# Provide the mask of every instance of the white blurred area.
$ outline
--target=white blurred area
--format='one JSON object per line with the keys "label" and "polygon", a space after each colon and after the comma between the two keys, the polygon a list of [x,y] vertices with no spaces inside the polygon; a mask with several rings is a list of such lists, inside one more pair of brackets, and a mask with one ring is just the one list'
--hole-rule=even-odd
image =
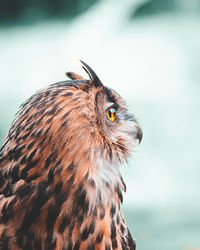
{"label": "white blurred area", "polygon": [[[189,5],[187,1],[180,0],[176,2],[180,5],[180,11],[175,14],[156,15],[143,18],[128,20],[131,13],[131,8],[138,5],[140,1],[123,0],[104,0],[70,23],[58,22],[48,22],[31,26],[18,26],[8,29],[0,28],[0,61],[1,69],[0,92],[0,127],[9,127],[20,104],[35,91],[51,83],[66,79],[64,72],[72,71],[85,75],[77,60],[82,59],[94,69],[104,84],[118,91],[127,101],[132,111],[138,119],[144,131],[144,137],[140,146],[136,148],[129,165],[122,168],[122,174],[127,185],[127,192],[124,196],[124,209],[130,212],[130,226],[138,242],[138,250],[161,250],[190,249],[200,247],[200,221],[199,217],[200,203],[200,162],[199,158],[200,142],[200,116],[200,15],[195,11],[199,1],[192,0]],[[141,226],[136,214],[143,210],[148,219]],[[165,238],[167,229],[171,238]],[[4,136],[7,131],[0,131]]]}

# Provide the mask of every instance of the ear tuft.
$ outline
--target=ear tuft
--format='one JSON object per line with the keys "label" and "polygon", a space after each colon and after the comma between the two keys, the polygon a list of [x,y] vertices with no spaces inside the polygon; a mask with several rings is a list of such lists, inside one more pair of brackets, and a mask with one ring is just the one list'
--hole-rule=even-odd
{"label": "ear tuft", "polygon": [[104,85],[102,83],[96,74],[90,67],[90,66],[86,64],[86,63],[81,60],[80,61],[84,70],[86,71],[95,87],[99,87]]}
{"label": "ear tuft", "polygon": [[87,80],[85,78],[73,72],[67,72],[65,73],[70,79],[75,80]]}

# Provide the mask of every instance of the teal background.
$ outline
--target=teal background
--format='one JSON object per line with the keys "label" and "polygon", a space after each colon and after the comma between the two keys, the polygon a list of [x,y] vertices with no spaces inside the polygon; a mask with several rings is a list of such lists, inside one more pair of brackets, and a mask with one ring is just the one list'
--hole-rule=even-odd
{"label": "teal background", "polygon": [[127,101],[131,110],[137,117],[144,131],[144,137],[142,143],[135,149],[129,164],[121,168],[128,189],[124,197],[124,203],[123,208],[127,222],[136,241],[138,250],[200,250],[200,162],[199,158],[200,150],[200,115],[200,1],[196,0],[160,0],[144,1],[134,0],[64,1],[43,1],[28,1],[16,0],[14,7],[12,1],[1,1],[0,16],[0,141],[2,142],[20,104],[37,90],[51,83],[66,79],[64,73],[71,70],[84,75],[77,60],[83,59],[95,70],[104,84],[118,91]]}

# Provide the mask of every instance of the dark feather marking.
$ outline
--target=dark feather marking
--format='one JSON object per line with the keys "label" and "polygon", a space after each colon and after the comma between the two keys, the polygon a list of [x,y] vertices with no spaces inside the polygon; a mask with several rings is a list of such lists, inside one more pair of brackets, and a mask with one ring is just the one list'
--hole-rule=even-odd
{"label": "dark feather marking", "polygon": [[59,110],[57,109],[59,105],[57,104],[55,104],[52,109],[46,112],[45,114],[50,115],[54,115],[52,114],[58,113]]}
{"label": "dark feather marking", "polygon": [[0,249],[5,250],[9,250],[10,249],[9,244],[10,239],[11,237],[6,235],[6,230],[4,230],[0,238]]}
{"label": "dark feather marking", "polygon": [[54,118],[54,116],[52,116],[45,121],[47,123],[51,123]]}
{"label": "dark feather marking", "polygon": [[4,183],[4,179],[2,175],[2,171],[0,171],[0,189],[2,187]]}
{"label": "dark feather marking", "polygon": [[53,134],[51,134],[48,141],[48,145],[52,140],[53,138]]}
{"label": "dark feather marking", "polygon": [[44,168],[48,168],[51,163],[55,161],[56,161],[57,155],[57,153],[56,152],[52,152],[45,161],[45,163]]}
{"label": "dark feather marking", "polygon": [[90,222],[89,230],[89,234],[93,234],[95,230],[95,220],[92,220],[91,224]]}
{"label": "dark feather marking", "polygon": [[105,216],[105,211],[104,207],[102,207],[100,212],[100,216],[99,216],[102,221]]}
{"label": "dark feather marking", "polygon": [[122,192],[118,186],[115,190],[117,192],[118,196],[119,199],[122,204],[123,202],[123,197]]}
{"label": "dark feather marking", "polygon": [[33,141],[29,144],[28,144],[27,148],[30,150],[34,145],[36,141]]}
{"label": "dark feather marking", "polygon": [[66,227],[66,226],[70,225],[70,220],[71,222],[70,216],[66,215],[65,214],[62,218],[61,222],[59,226],[59,230],[58,228],[59,233],[63,233]]}
{"label": "dark feather marking", "polygon": [[107,87],[103,87],[103,92],[106,93],[107,97],[107,101],[115,104],[118,106],[116,102],[116,98],[115,97],[112,93]]}
{"label": "dark feather marking", "polygon": [[73,206],[73,212],[76,214],[82,213],[86,214],[88,210],[89,204],[89,203],[86,199],[86,191],[83,185],[81,184],[80,184],[75,194],[75,201],[76,201]]}
{"label": "dark feather marking", "polygon": [[118,213],[116,221],[119,226],[120,223],[120,217]]}
{"label": "dark feather marking", "polygon": [[[122,250],[130,250],[128,246],[127,247],[127,243],[124,237],[121,237],[121,246]],[[131,250],[132,250],[132,249],[131,248]]]}
{"label": "dark feather marking", "polygon": [[17,201],[17,200],[16,196],[12,201],[8,203],[9,202],[5,202],[5,204],[4,204],[2,209],[1,212],[2,213],[0,217],[0,223],[4,223],[3,224],[8,222],[9,219],[12,218],[13,214],[13,207]]}
{"label": "dark feather marking", "polygon": [[32,160],[36,153],[37,152],[37,148],[35,148],[27,158],[27,162],[30,162]]}
{"label": "dark feather marking", "polygon": [[91,186],[91,187],[95,188],[96,185],[94,180],[93,179],[89,179],[89,183]]}
{"label": "dark feather marking", "polygon": [[96,239],[96,243],[99,244],[102,242],[103,236],[103,232],[101,232],[97,235]]}
{"label": "dark feather marking", "polygon": [[53,167],[49,170],[48,175],[48,184],[51,184],[53,182],[54,178],[55,167]]}
{"label": "dark feather marking", "polygon": [[37,138],[38,138],[42,135],[43,131],[43,129],[38,129],[40,130],[36,130],[30,135]]}
{"label": "dark feather marking", "polygon": [[80,223],[78,224],[82,224],[84,220],[85,216],[84,214],[80,213],[78,216],[77,221]]}
{"label": "dark feather marking", "polygon": [[44,137],[41,141],[38,146],[41,147],[44,143],[46,139],[46,137]]}
{"label": "dark feather marking", "polygon": [[35,160],[30,162],[26,165],[27,166],[23,168],[20,174],[20,178],[23,179],[25,179],[27,177],[27,173],[30,169],[35,167],[39,162],[39,159],[37,159]]}
{"label": "dark feather marking", "polygon": [[46,132],[45,130],[43,136],[46,137],[52,126],[52,124],[50,124],[50,125],[46,130]]}
{"label": "dark feather marking", "polygon": [[56,194],[55,198],[55,202],[56,206],[57,206],[61,208],[62,204],[65,202],[69,195],[69,191],[67,190],[68,191],[64,191],[58,194]]}
{"label": "dark feather marking", "polygon": [[74,224],[71,224],[69,229],[68,236],[70,239],[72,236],[73,231],[74,227]]}
{"label": "dark feather marking", "polygon": [[54,189],[55,195],[59,195],[59,194],[61,191],[63,184],[63,182],[62,181],[58,181],[60,182],[56,183],[56,185]]}
{"label": "dark feather marking", "polygon": [[62,120],[66,118],[70,113],[73,109],[71,109],[71,110],[67,112],[62,116]]}
{"label": "dark feather marking", "polygon": [[25,180],[27,181],[25,182],[29,182],[28,183],[36,179],[41,176],[39,173],[36,173],[32,175],[27,177]]}
{"label": "dark feather marking", "polygon": [[10,149],[7,154],[8,155],[8,159],[11,161],[13,158],[13,149]]}
{"label": "dark feather marking", "polygon": [[[74,102],[80,99],[80,97],[75,97],[69,102]],[[81,106],[77,106],[76,109],[80,107]]]}
{"label": "dark feather marking", "polygon": [[28,114],[26,113],[30,113],[29,112],[32,108],[32,106],[30,106],[24,111],[23,115]]}
{"label": "dark feather marking", "polygon": [[134,250],[135,250],[136,246],[136,242],[133,240],[131,235],[129,229],[126,230],[128,230],[128,234],[127,239],[128,237],[128,243],[129,249]]}
{"label": "dark feather marking", "polygon": [[125,229],[123,225],[121,223],[120,228],[122,235],[124,234]]}
{"label": "dark feather marking", "polygon": [[63,159],[61,158],[56,162],[55,169],[59,167]]}
{"label": "dark feather marking", "polygon": [[16,234],[17,240],[17,244],[19,247],[23,247],[23,238],[25,234],[29,231],[30,227],[33,223],[39,217],[41,213],[41,209],[46,202],[48,201],[51,196],[51,193],[47,191],[47,186],[46,182],[39,182],[37,186],[37,192],[35,198],[34,200],[33,198],[33,204],[31,210],[26,212],[25,216],[21,225],[17,231]]}
{"label": "dark feather marking", "polygon": [[90,224],[89,228],[88,226],[86,226],[81,234],[81,239],[82,241],[86,240],[89,236],[89,235],[94,233],[95,227],[95,221],[93,220]]}
{"label": "dark feather marking", "polygon": [[36,106],[37,109],[39,109],[43,108],[46,104],[46,100],[42,100],[39,102],[38,103]]}
{"label": "dark feather marking", "polygon": [[17,196],[21,199],[22,199],[28,195],[30,196],[33,191],[34,187],[32,184],[25,183],[25,184],[19,187],[16,192]]}
{"label": "dark feather marking", "polygon": [[59,94],[64,91],[62,90],[64,89],[57,89],[57,87],[55,91],[51,91],[51,97],[55,97],[59,95],[57,94]]}
{"label": "dark feather marking", "polygon": [[11,188],[10,187],[10,186],[11,185],[9,181],[3,190],[2,193],[5,197],[8,197],[13,195],[13,192]]}
{"label": "dark feather marking", "polygon": [[19,135],[21,131],[21,129],[20,125],[18,125],[15,132],[14,138],[15,138],[16,140]]}
{"label": "dark feather marking", "polygon": [[70,184],[73,184],[75,177],[75,175],[73,173],[70,178],[69,178],[67,182]]}
{"label": "dark feather marking", "polygon": [[31,114],[26,121],[26,125],[33,119],[38,115],[40,114],[40,112],[36,112],[36,113]]}
{"label": "dark feather marking", "polygon": [[35,122],[36,125],[39,125],[45,116],[45,114],[43,115],[37,120]]}
{"label": "dark feather marking", "polygon": [[80,246],[80,241],[78,241],[80,240],[76,241],[75,246],[74,244],[73,250],[79,250]]}
{"label": "dark feather marking", "polygon": [[86,228],[84,228],[83,232],[81,234],[81,240],[84,241],[89,237],[89,231],[87,226]]}
{"label": "dark feather marking", "polygon": [[116,228],[114,220],[112,220],[111,223],[111,239],[114,239],[116,236]]}
{"label": "dark feather marking", "polygon": [[61,123],[60,128],[60,129],[65,128],[66,128],[66,127],[68,123],[68,122],[69,121],[65,120]]}
{"label": "dark feather marking", "polygon": [[68,196],[68,192],[61,192],[62,187],[63,183],[61,181],[57,183],[54,190],[55,198],[55,204],[50,204],[49,209],[48,207],[48,212],[46,225],[47,235],[46,241],[48,242],[52,237],[53,233],[53,228],[57,218],[59,216],[61,209],[63,203],[64,203]]}
{"label": "dark feather marking", "polygon": [[123,186],[125,193],[126,191],[126,185],[121,175],[121,179]]}
{"label": "dark feather marking", "polygon": [[100,190],[98,190],[98,197],[100,204],[102,201],[102,196]]}
{"label": "dark feather marking", "polygon": [[35,124],[35,122],[32,122],[29,126],[25,128],[26,131],[30,131],[34,128]]}
{"label": "dark feather marking", "polygon": [[71,96],[74,94],[72,92],[68,92],[67,93],[60,95],[62,96],[66,96],[64,97]]}
{"label": "dark feather marking", "polygon": [[111,217],[113,218],[116,212],[116,207],[113,203],[111,206],[110,213]]}
{"label": "dark feather marking", "polygon": [[117,240],[116,239],[112,239],[112,248],[115,249],[118,247]]}
{"label": "dark feather marking", "polygon": [[23,165],[27,160],[27,156],[25,155],[24,155],[20,162],[20,165]]}
{"label": "dark feather marking", "polygon": [[16,183],[19,179],[19,169],[20,165],[18,164],[16,164],[11,170],[10,168],[9,175],[9,177],[10,175],[12,179],[12,183]]}
{"label": "dark feather marking", "polygon": [[76,167],[73,162],[66,168],[71,171],[76,169]]}
{"label": "dark feather marking", "polygon": [[30,135],[30,132],[28,132],[21,137],[23,141],[24,140]]}
{"label": "dark feather marking", "polygon": [[21,156],[22,152],[26,146],[27,145],[24,145],[18,148],[18,145],[13,149],[14,159],[16,162],[20,157]]}

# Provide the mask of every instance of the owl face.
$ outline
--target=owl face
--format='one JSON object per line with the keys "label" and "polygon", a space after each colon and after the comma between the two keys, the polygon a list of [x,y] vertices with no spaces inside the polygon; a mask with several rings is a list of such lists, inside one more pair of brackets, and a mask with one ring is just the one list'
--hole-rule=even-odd
{"label": "owl face", "polygon": [[135,142],[142,139],[142,132],[140,128],[133,115],[128,112],[127,106],[125,102],[120,95],[113,90],[106,87],[102,86],[96,94],[96,125],[100,135],[103,140],[103,144],[101,148],[101,157],[111,162],[122,162],[127,159],[133,149]]}

